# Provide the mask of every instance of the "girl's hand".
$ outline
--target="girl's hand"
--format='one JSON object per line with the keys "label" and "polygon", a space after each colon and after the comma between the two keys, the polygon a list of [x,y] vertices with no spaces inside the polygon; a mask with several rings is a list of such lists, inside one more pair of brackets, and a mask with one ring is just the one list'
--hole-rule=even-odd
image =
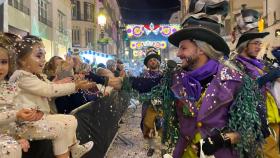
{"label": "girl's hand", "polygon": [[36,115],[37,111],[32,109],[23,109],[19,110],[16,114],[17,119],[25,121],[34,121],[36,119]]}
{"label": "girl's hand", "polygon": [[38,121],[38,120],[42,119],[42,118],[44,114],[43,112],[39,111],[36,112],[36,116],[34,120],[34,121]]}
{"label": "girl's hand", "polygon": [[22,149],[24,152],[28,152],[29,147],[30,149],[30,145],[28,141],[29,140],[24,139],[20,139],[18,140],[17,140],[19,144],[20,144]]}
{"label": "girl's hand", "polygon": [[74,75],[74,80],[83,80],[85,78],[85,74],[81,73],[77,74]]}

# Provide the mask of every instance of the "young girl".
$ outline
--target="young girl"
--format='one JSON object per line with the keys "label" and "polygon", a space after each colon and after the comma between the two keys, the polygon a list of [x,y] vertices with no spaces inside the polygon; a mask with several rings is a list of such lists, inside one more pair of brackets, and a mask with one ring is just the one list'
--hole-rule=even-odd
{"label": "young girl", "polygon": [[90,88],[95,84],[84,81],[77,81],[69,83],[57,84],[52,83],[42,75],[42,70],[45,63],[45,51],[40,38],[32,36],[24,37],[22,41],[16,43],[15,47],[17,55],[16,56],[17,69],[11,77],[10,81],[16,82],[20,90],[15,98],[15,102],[19,104],[24,108],[37,110],[38,121],[32,122],[25,122],[21,125],[21,129],[19,132],[21,137],[29,139],[51,139],[53,142],[53,150],[57,158],[69,158],[69,151],[70,151],[72,158],[79,158],[91,149],[93,145],[92,141],[80,146],[76,136],[77,121],[74,116],[70,115],[50,114],[50,107],[48,102],[48,98],[67,95],[73,93],[79,89],[86,89]]}
{"label": "young girl", "polygon": [[14,95],[16,92],[16,88],[14,84],[10,84],[5,80],[8,78],[8,74],[11,69],[9,66],[10,58],[9,60],[11,50],[8,46],[12,44],[10,40],[6,35],[0,34],[0,130],[0,158],[21,158],[22,153],[22,149],[26,152],[28,151],[29,145],[28,141],[24,139],[21,139],[17,141],[9,135],[14,135],[15,137],[15,132],[11,132],[15,129],[15,121],[18,120],[33,121],[35,118],[36,110],[30,110],[26,109],[16,110],[16,108],[12,102]]}

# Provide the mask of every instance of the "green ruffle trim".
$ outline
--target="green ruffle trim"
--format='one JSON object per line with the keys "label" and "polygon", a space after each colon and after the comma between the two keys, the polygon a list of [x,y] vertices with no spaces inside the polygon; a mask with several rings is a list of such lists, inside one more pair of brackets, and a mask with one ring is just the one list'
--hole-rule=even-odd
{"label": "green ruffle trim", "polygon": [[245,75],[243,78],[243,84],[238,93],[232,106],[231,105],[229,123],[228,125],[230,130],[238,132],[241,136],[239,143],[234,146],[238,153],[241,158],[250,157],[254,158],[261,157],[262,153],[260,153],[260,149],[264,140],[263,135],[261,131],[261,123],[259,115],[257,111],[257,106],[264,105],[263,97],[255,81],[252,80],[249,76]]}
{"label": "green ruffle trim", "polygon": [[173,71],[167,68],[165,68],[163,72],[164,75],[161,81],[157,86],[153,87],[149,93],[145,93],[144,95],[140,95],[140,101],[142,102],[151,101],[152,104],[154,99],[157,104],[159,101],[161,106],[155,106],[151,104],[155,110],[162,110],[163,112],[163,120],[164,118],[163,128],[162,143],[169,149],[173,148],[176,144],[177,141],[179,137],[179,125],[176,112],[175,99],[172,92],[170,88],[172,85],[172,81]]}

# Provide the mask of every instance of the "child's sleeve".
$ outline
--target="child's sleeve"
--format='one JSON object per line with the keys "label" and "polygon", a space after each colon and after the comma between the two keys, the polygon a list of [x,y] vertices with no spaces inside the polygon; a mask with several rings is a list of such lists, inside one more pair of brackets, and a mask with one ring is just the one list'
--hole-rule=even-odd
{"label": "child's sleeve", "polygon": [[23,76],[19,79],[18,86],[23,90],[33,94],[45,97],[56,97],[63,96],[71,94],[75,92],[75,83],[70,83],[56,84],[54,83],[41,80],[36,76],[34,75],[30,76]]}

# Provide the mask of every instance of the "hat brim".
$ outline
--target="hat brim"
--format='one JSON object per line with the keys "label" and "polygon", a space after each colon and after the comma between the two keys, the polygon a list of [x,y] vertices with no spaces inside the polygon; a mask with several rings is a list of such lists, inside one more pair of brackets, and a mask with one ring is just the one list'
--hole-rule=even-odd
{"label": "hat brim", "polygon": [[252,33],[246,33],[242,34],[238,41],[237,45],[236,46],[237,49],[241,43],[242,44],[244,42],[258,38],[263,38],[268,35],[269,35],[269,32],[264,32],[258,33],[260,32],[256,32]]}
{"label": "hat brim", "polygon": [[146,56],[144,60],[144,64],[147,66],[148,61],[153,58],[155,58],[161,62],[161,58],[160,55],[156,54],[153,54]]}
{"label": "hat brim", "polygon": [[168,37],[168,41],[172,44],[177,47],[179,47],[180,42],[184,40],[188,40],[193,39],[203,41],[207,43],[213,47],[214,49],[223,53],[224,53],[224,55],[228,56],[230,52],[230,50],[227,44],[223,38],[218,34],[213,31],[209,30],[205,28],[197,27],[190,27],[179,30]]}

